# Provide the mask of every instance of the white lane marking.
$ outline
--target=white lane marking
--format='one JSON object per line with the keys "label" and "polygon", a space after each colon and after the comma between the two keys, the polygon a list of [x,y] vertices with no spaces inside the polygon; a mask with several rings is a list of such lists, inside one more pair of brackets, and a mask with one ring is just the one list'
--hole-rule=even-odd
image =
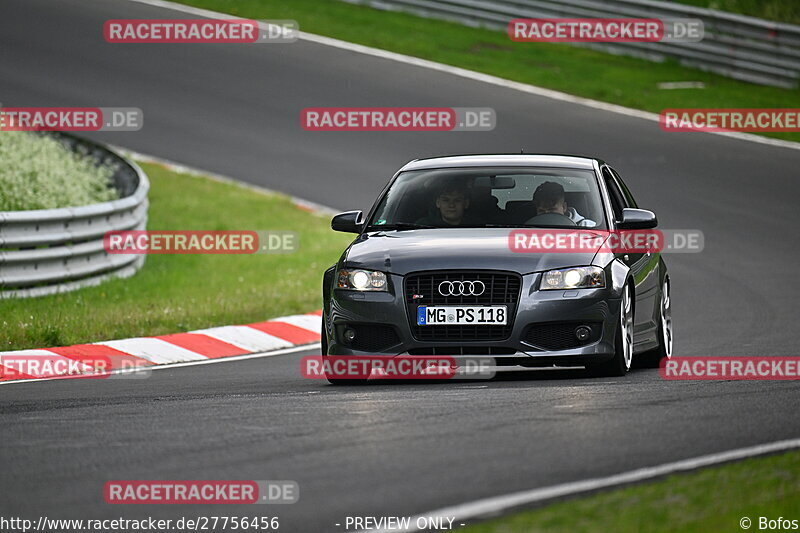
{"label": "white lane marking", "polygon": [[0,352],[0,366],[39,378],[45,378],[68,375],[70,371],[76,370],[80,372],[91,372],[94,368],[82,362],[42,349],[29,349],[6,352]]}
{"label": "white lane marking", "polygon": [[[653,479],[677,472],[683,472],[766,454],[800,448],[800,438],[796,438],[706,455],[651,467],[647,467],[610,476],[590,479],[512,493],[505,495],[477,500],[420,514],[410,519],[410,524],[416,524],[417,518],[434,516],[453,518],[456,522],[498,513],[517,507],[561,497]],[[420,531],[415,526],[408,529],[392,529],[394,533]],[[370,533],[382,533],[390,530],[370,530]]]}
{"label": "white lane marking", "polygon": [[208,359],[204,356],[160,339],[149,337],[143,338],[136,338],[106,341],[97,343],[96,344],[108,346],[125,353],[142,358],[157,364],[165,364]]}
{"label": "white lane marking", "polygon": [[[429,69],[526,93],[606,111],[658,122],[660,118],[658,114],[594,100],[494,76],[410,56],[304,32],[299,32],[300,39],[319,44]],[[231,18],[229,14],[178,4],[164,0],[127,0],[133,2],[178,11],[208,18]],[[770,138],[742,132],[696,132],[721,136],[778,147],[800,150],[800,143]],[[259,23],[260,27],[267,28],[267,23]]]}
{"label": "white lane marking", "polygon": [[293,346],[293,343],[247,326],[223,326],[193,331],[191,332],[203,334],[252,352],[262,352],[287,347]]}
{"label": "white lane marking", "polygon": [[[108,373],[113,375],[140,372],[146,372],[187,367],[236,361],[259,358],[263,358],[305,351],[311,351],[320,348],[320,344],[311,344],[267,352],[220,358],[209,359],[164,365],[156,366],[150,366],[140,370],[134,369],[118,369]],[[36,382],[43,382],[55,380],[64,380],[64,378],[40,378],[36,379],[28,379],[8,381],[0,381],[0,386],[12,384],[20,384]]]}
{"label": "white lane marking", "polygon": [[305,329],[317,334],[320,332],[322,324],[320,315],[306,314],[304,315],[294,315],[282,317],[270,321],[287,323]]}

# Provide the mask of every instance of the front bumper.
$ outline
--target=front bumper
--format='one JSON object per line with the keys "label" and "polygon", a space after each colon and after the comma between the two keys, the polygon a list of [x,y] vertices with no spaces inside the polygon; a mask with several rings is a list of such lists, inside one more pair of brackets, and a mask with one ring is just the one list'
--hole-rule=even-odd
{"label": "front bumper", "polygon": [[[519,298],[510,335],[502,340],[476,340],[468,338],[446,341],[423,341],[415,338],[410,322],[403,287],[403,276],[391,274],[390,292],[362,292],[333,289],[325,305],[324,316],[329,342],[328,355],[419,355],[492,356],[498,365],[547,366],[581,366],[607,360],[614,355],[614,341],[617,328],[621,296],[618,288],[538,291],[540,273],[523,275]],[[589,342],[569,348],[544,348],[532,341],[527,329],[533,325],[557,324],[590,324],[600,329]],[[362,328],[391,326],[395,331],[397,343],[375,350],[359,349],[358,343],[347,342],[343,337],[343,329],[352,325]]]}

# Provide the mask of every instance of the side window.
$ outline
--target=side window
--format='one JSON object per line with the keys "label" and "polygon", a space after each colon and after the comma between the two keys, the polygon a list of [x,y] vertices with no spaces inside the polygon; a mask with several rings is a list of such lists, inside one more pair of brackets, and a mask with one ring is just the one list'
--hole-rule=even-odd
{"label": "side window", "polygon": [[622,212],[623,208],[627,207],[625,199],[608,167],[603,167],[602,171],[605,184],[609,194],[611,202],[615,220],[620,220],[622,216]]}
{"label": "side window", "polygon": [[638,206],[630,191],[627,186],[621,178],[619,174],[616,170],[609,167],[621,189],[626,201],[626,207],[638,208]]}

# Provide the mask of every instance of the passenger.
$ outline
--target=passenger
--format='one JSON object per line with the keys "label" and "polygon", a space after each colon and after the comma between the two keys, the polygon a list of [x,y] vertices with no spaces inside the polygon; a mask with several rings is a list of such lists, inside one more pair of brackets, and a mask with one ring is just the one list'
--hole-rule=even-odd
{"label": "passenger", "polygon": [[472,217],[465,213],[470,204],[469,192],[467,188],[464,184],[455,182],[456,183],[450,183],[441,189],[435,201],[436,211],[418,220],[416,224],[439,227],[458,226],[473,224]]}

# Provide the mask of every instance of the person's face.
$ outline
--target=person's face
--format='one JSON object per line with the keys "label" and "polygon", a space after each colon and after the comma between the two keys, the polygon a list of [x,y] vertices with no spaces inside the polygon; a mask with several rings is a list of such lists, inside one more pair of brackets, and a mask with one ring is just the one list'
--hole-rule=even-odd
{"label": "person's face", "polygon": [[565,200],[561,199],[552,206],[548,208],[538,207],[537,210],[537,214],[555,213],[563,215],[566,215],[567,211],[567,204]]}
{"label": "person's face", "polygon": [[463,193],[457,192],[448,192],[439,196],[436,201],[436,206],[439,210],[444,221],[450,224],[457,224],[461,222],[465,209],[469,206],[469,201]]}

